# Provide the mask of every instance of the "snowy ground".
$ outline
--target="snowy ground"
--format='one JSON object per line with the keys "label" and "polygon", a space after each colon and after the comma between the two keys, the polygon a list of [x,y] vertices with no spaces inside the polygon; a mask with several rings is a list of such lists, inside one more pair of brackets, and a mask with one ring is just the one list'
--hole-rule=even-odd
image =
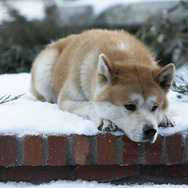
{"label": "snowy ground", "polygon": [[76,181],[65,181],[59,180],[59,181],[48,183],[38,185],[34,185],[26,183],[14,183],[10,182],[6,183],[0,183],[0,187],[3,188],[10,188],[14,187],[23,188],[60,188],[97,188],[126,188],[130,187],[137,188],[187,188],[188,186],[188,185],[176,185],[166,184],[158,185],[150,183],[145,184],[141,185],[133,184],[135,185],[118,185],[104,184],[95,182],[91,182],[81,181],[80,180]]}
{"label": "snowy ground", "polygon": [[[22,73],[20,74],[6,74],[0,75],[0,97],[6,95],[10,95],[13,97],[21,94],[25,94],[21,98],[15,101],[7,103],[0,105],[0,133],[11,134],[17,134],[22,137],[25,134],[65,134],[67,135],[74,134],[95,135],[101,133],[97,129],[92,121],[83,119],[83,118],[70,113],[61,111],[58,107],[57,104],[53,104],[45,102],[36,101],[29,91],[30,83],[30,73]],[[170,104],[169,112],[172,115],[176,122],[177,126],[173,128],[159,128],[159,134],[164,135],[172,134],[178,132],[184,132],[188,131],[188,96],[183,97],[181,100],[176,97],[177,94],[171,91],[168,96]],[[112,133],[118,135],[123,133],[118,132],[116,133]],[[177,72],[183,72],[182,70]]]}
{"label": "snowy ground", "polygon": [[57,104],[51,104],[46,102],[42,102],[36,101],[29,91],[30,83],[30,74],[25,73],[21,74],[0,75],[0,96],[3,96],[7,94],[11,94],[13,96],[24,94],[24,96],[17,100],[6,104],[0,105],[0,120],[1,118],[0,125],[0,133],[13,134],[15,133],[20,135],[29,134],[64,134],[82,134],[91,135],[99,133],[97,129],[91,121],[87,120],[67,112],[63,112],[58,108]]}

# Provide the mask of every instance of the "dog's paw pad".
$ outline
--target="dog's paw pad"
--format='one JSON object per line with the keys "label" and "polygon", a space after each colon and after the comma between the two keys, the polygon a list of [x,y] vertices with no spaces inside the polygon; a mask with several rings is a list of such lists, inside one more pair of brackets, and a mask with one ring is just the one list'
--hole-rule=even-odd
{"label": "dog's paw pad", "polygon": [[166,114],[163,119],[163,120],[159,125],[159,127],[174,127],[176,124],[173,118],[168,114]]}

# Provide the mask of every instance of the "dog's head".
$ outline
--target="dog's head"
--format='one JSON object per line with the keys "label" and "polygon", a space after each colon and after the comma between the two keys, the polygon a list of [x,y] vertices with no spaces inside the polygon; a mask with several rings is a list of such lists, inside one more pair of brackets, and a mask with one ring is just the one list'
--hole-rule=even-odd
{"label": "dog's head", "polygon": [[168,103],[166,95],[170,88],[171,87],[174,75],[174,65],[170,64],[160,69],[157,65],[151,64],[147,65],[143,65],[136,63],[131,65],[124,64],[117,62],[111,62],[105,55],[101,54],[99,58],[97,74],[97,90],[96,90],[94,106],[96,111],[98,115],[113,122],[115,124],[132,140],[136,142],[146,142],[148,141],[152,143],[156,140],[158,131],[158,126],[161,122],[166,111],[168,107]]}

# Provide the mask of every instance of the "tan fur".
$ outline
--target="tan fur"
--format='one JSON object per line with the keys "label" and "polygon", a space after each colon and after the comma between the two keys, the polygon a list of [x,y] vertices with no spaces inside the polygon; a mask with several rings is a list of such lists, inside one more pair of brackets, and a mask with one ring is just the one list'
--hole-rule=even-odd
{"label": "tan fur", "polygon": [[[82,35],[67,38],[69,44],[65,47],[60,55],[58,60],[54,68],[52,79],[54,86],[54,91],[58,94],[62,85],[66,79],[67,75],[74,74],[75,81],[79,81],[79,75],[75,74],[75,72],[78,72],[83,61],[83,60],[88,53],[97,50],[96,57],[91,61],[95,61],[95,66],[97,66],[98,56],[102,53],[106,55],[114,64],[111,66],[118,66],[118,69],[122,70],[122,68],[128,69],[132,67],[132,62],[133,62],[139,66],[140,62],[142,62],[142,66],[146,65],[149,69],[149,66],[153,67],[153,64],[151,63],[151,59],[154,61],[151,55],[148,50],[144,45],[134,38],[129,34],[122,31],[118,32],[105,31],[97,30],[92,31],[83,33]],[[130,49],[127,51],[132,51],[130,55],[129,52],[125,53],[117,49],[117,40],[121,40],[126,43],[130,44]],[[88,75],[88,79],[90,79],[91,75],[96,75],[96,69],[92,69]],[[65,41],[59,41],[63,47]],[[126,62],[126,66],[130,66],[125,68],[125,64],[122,64],[122,62]],[[58,45],[58,50],[62,46]]]}
{"label": "tan fur", "polygon": [[[121,31],[95,30],[90,30],[78,35],[72,35],[66,38],[58,40],[58,41],[52,44],[42,51],[36,59],[33,65],[32,70],[31,91],[36,98],[43,101],[48,99],[44,96],[49,87],[53,96],[52,95],[53,102],[55,97],[56,98],[60,108],[83,116],[87,114],[85,111],[92,108],[92,116],[88,111],[88,117],[95,120],[95,113],[91,104],[93,102],[97,103],[104,102],[108,102],[116,106],[120,106],[132,103],[130,96],[135,93],[141,95],[146,101],[149,96],[157,96],[157,100],[156,104],[161,110],[166,111],[168,106],[168,102],[166,98],[166,94],[171,87],[173,76],[173,70],[174,68],[172,64],[162,69],[158,66],[149,50],[144,44],[128,33]],[[35,87],[40,81],[37,74],[40,64],[45,63],[40,61],[47,55],[50,57],[55,57],[48,61],[51,67],[50,69],[46,64],[47,72],[46,78],[50,77],[50,82],[47,88],[40,93]],[[107,73],[101,74],[98,72],[99,62],[99,55],[104,54],[102,57],[104,62],[104,69],[107,69]],[[171,71],[172,68],[172,75],[167,83],[163,80],[162,73],[167,70],[167,73]],[[84,112],[80,114],[79,110]]]}

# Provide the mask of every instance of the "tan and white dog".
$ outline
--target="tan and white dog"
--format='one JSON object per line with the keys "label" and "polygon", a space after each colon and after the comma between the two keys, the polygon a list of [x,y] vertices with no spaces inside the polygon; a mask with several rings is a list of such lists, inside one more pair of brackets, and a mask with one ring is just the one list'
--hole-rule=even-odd
{"label": "tan and white dog", "polygon": [[39,54],[34,63],[32,69],[32,73],[31,90],[33,94],[37,99],[42,101],[57,102],[60,109],[91,119],[100,130],[114,131],[118,128],[122,130],[130,139],[136,142],[149,142],[153,143],[156,139],[159,125],[168,126],[174,126],[174,122],[171,117],[167,114],[168,103],[166,95],[172,84],[175,69],[172,63],[160,69],[152,55],[146,46],[136,38],[124,31],[90,30],[77,35],[72,35],[66,38],[61,39],[50,45]]}

